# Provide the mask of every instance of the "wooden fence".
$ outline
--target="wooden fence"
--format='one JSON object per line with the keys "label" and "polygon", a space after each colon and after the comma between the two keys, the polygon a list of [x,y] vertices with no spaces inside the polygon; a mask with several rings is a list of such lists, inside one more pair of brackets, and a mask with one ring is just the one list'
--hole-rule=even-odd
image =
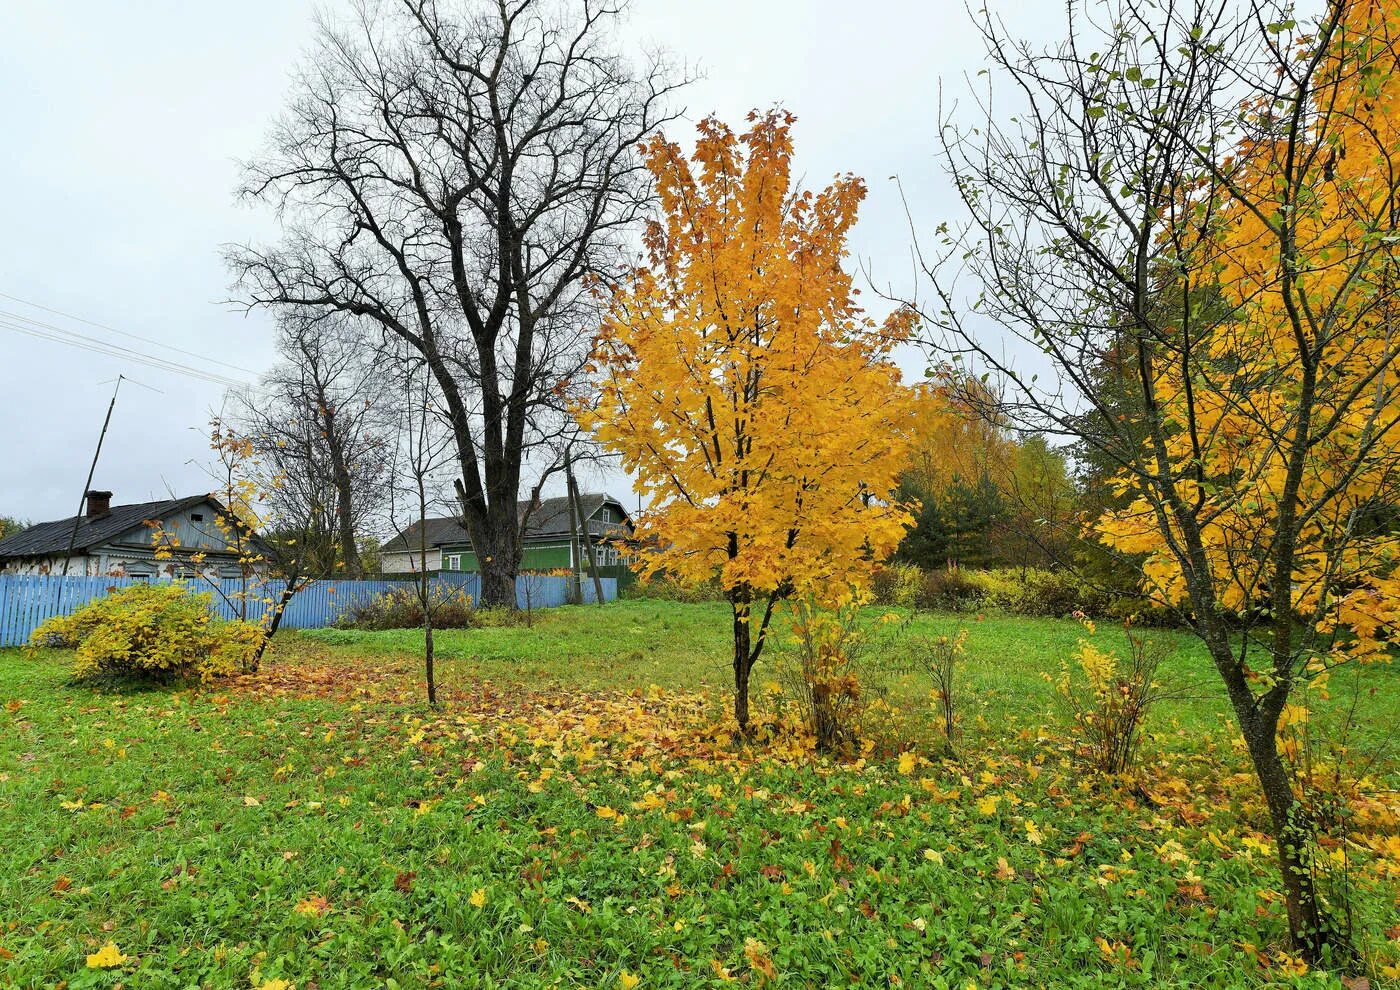
{"label": "wooden fence", "polygon": [[[145,582],[138,578],[31,575],[0,575],[0,647],[26,644],[32,631],[47,618],[69,612],[118,588]],[[328,579],[313,582],[294,596],[285,610],[281,625],[285,628],[319,628],[332,625],[347,607],[405,585],[403,581],[378,580],[358,581]],[[215,612],[225,618],[237,617],[238,602],[247,601],[250,618],[261,619],[263,598],[277,600],[282,586],[276,581],[263,586],[246,586],[240,578],[221,581],[220,591],[213,594]],[[572,578],[522,574],[517,580],[517,602],[520,608],[555,607],[571,600]],[[434,578],[439,585],[461,588],[474,599],[479,598],[480,580],[476,573],[442,574]],[[602,578],[604,599],[611,602],[617,595],[617,579]],[[583,601],[590,603],[597,599],[591,580],[584,579],[581,589]],[[213,591],[207,582],[187,581],[193,591]]]}

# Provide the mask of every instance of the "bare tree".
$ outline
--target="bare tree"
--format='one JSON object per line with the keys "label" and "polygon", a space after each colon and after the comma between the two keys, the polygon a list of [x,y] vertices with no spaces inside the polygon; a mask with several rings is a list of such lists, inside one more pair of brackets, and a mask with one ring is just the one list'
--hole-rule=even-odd
{"label": "bare tree", "polygon": [[657,57],[637,71],[612,47],[611,30],[625,10],[625,0],[476,0],[450,12],[434,0],[403,0],[389,11],[361,5],[349,26],[322,23],[314,52],[299,77],[293,102],[276,127],[268,151],[248,169],[244,196],[276,206],[286,234],[275,248],[233,248],[228,257],[247,305],[361,317],[413,349],[427,365],[448,412],[460,473],[454,484],[462,518],[481,563],[485,604],[513,606],[521,546],[517,502],[530,452],[569,426],[561,401],[587,360],[587,327],[594,321],[588,279],[613,272],[650,194],[637,152],[638,141],[668,120],[672,74]]}
{"label": "bare tree", "polygon": [[438,704],[435,664],[434,617],[443,600],[434,593],[442,591],[428,565],[428,523],[430,509],[440,503],[439,486],[442,470],[451,461],[451,432],[443,427],[447,416],[434,392],[432,378],[422,360],[406,355],[395,362],[401,387],[398,429],[393,459],[388,510],[392,527],[404,546],[423,618],[424,644],[424,667],[428,704]]}
{"label": "bare tree", "polygon": [[[1247,747],[1274,829],[1292,939],[1309,961],[1338,960],[1350,951],[1314,880],[1314,829],[1276,742],[1280,717],[1296,684],[1326,670],[1347,643],[1335,610],[1367,597],[1364,570],[1389,540],[1362,524],[1374,503],[1395,495],[1396,348],[1391,312],[1400,172],[1393,142],[1371,126],[1367,98],[1397,70],[1393,38],[1366,37],[1368,10],[1359,0],[1332,0],[1313,24],[1297,25],[1287,4],[1273,0],[1116,0],[1105,5],[1070,4],[1067,40],[1046,52],[1016,42],[994,16],[981,19],[998,105],[987,96],[970,120],[955,112],[944,120],[941,149],[969,219],[919,257],[934,290],[922,311],[969,366],[1000,378],[1008,398],[1002,411],[1017,428],[1071,438],[1115,465],[1167,565],[1147,572],[1179,578],[1185,594],[1159,585],[1207,648]],[[1098,389],[1107,355],[1124,358],[1126,400]],[[1258,232],[1232,256],[1221,251],[1241,231]]]}
{"label": "bare tree", "polygon": [[309,543],[302,554],[308,574],[361,578],[364,573],[358,542],[369,519],[376,513],[385,495],[388,452],[386,440],[388,414],[381,362],[345,319],[309,320],[296,313],[283,313],[278,345],[284,361],[263,377],[258,390],[231,394],[236,430],[253,441],[258,456],[276,475],[279,483],[266,494],[275,518],[295,520]]}

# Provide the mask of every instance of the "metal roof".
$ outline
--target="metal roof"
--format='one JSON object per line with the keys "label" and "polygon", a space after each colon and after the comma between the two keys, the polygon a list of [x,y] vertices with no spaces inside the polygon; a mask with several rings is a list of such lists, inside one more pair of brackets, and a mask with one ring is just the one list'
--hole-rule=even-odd
{"label": "metal roof", "polygon": [[[568,497],[560,496],[540,500],[530,513],[524,535],[528,539],[558,535],[567,536],[571,530]],[[470,544],[470,536],[457,517],[439,517],[426,520],[426,546],[431,549],[450,544]],[[607,535],[622,524],[604,522],[588,519],[605,504],[615,505],[627,520],[630,516],[618,500],[604,493],[580,494],[580,507],[584,518],[588,520],[588,533],[597,536]],[[382,552],[394,553],[415,550],[420,546],[419,523],[415,521],[400,534],[384,544]],[[518,519],[524,517],[529,501],[524,499],[517,504]]]}
{"label": "metal roof", "polygon": [[207,493],[178,499],[171,499],[111,507],[109,511],[97,517],[80,516],[40,523],[0,540],[0,558],[44,557],[65,554],[74,535],[74,521],[78,521],[74,553],[84,553],[93,548],[111,542],[126,533],[143,528],[146,521],[156,520],[202,503],[211,503],[220,514],[226,510]]}

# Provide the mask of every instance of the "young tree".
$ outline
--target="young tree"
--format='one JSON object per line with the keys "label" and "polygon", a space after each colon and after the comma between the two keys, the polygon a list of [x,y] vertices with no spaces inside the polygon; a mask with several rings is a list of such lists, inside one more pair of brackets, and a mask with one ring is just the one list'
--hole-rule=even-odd
{"label": "young tree", "polygon": [[[306,574],[306,552],[313,523],[309,516],[276,516],[267,505],[281,482],[280,475],[258,456],[255,443],[216,416],[210,420],[210,446],[215,458],[207,470],[217,486],[212,494],[223,506],[204,535],[233,553],[239,574],[235,588],[226,590],[221,576],[202,569],[207,557],[202,550],[188,554],[188,561],[196,567],[196,580],[205,582],[237,619],[262,627],[263,636],[245,665],[247,671],[256,671],[273,636],[277,633],[285,610],[296,593],[311,583]],[[174,560],[182,542],[177,533],[165,530],[161,521],[148,521],[156,560]]]}
{"label": "young tree", "polygon": [[394,5],[362,5],[349,28],[323,24],[314,52],[266,154],[249,169],[244,195],[273,204],[285,223],[284,241],[277,248],[235,248],[228,257],[249,305],[360,317],[415,351],[426,362],[449,416],[458,463],[457,502],[481,565],[484,603],[513,608],[521,547],[517,502],[529,453],[570,426],[559,399],[588,356],[585,326],[596,318],[583,283],[591,275],[612,271],[648,197],[636,146],[667,118],[668,72],[655,60],[636,72],[609,38],[626,3],[550,0],[476,0],[449,8],[432,0],[402,0]]}
{"label": "young tree", "polygon": [[[1295,687],[1349,661],[1380,655],[1394,636],[1399,595],[1395,528],[1375,525],[1378,506],[1395,502],[1400,461],[1395,306],[1400,98],[1396,7],[1371,0],[1333,0],[1312,24],[1299,25],[1285,4],[1259,0],[1238,7],[1197,0],[1151,4],[1118,0],[1095,22],[1076,7],[1068,41],[1043,55],[1007,39],[994,19],[983,22],[991,59],[1022,102],[1013,118],[944,129],[944,150],[971,221],[930,266],[940,305],[933,316],[974,359],[1001,377],[1012,399],[1006,410],[1026,427],[1071,436],[1111,461],[1122,500],[1098,525],[1100,538],[1118,550],[1145,554],[1144,578],[1154,596],[1178,608],[1209,652],[1246,745],[1274,829],[1292,940],[1315,963],[1350,951],[1327,910],[1313,873],[1314,829],[1278,745],[1278,729]],[[1096,393],[1106,354],[1125,358],[1120,384],[1133,395]],[[980,334],[977,325],[998,324],[1027,345],[1022,352]],[[977,282],[968,299],[957,285],[959,270]]]}
{"label": "young tree", "polygon": [[263,377],[257,391],[231,394],[235,431],[252,442],[257,456],[280,480],[266,495],[273,516],[306,522],[303,553],[306,571],[317,576],[359,578],[365,574],[359,544],[366,522],[378,510],[385,495],[387,461],[385,393],[382,387],[383,363],[344,320],[307,320],[294,313],[282,314],[278,345],[284,361]]}
{"label": "young tree", "polygon": [[[432,378],[422,362],[406,355],[398,363],[402,386],[399,430],[393,465],[389,512],[391,522],[398,536],[407,542],[414,589],[423,616],[425,681],[428,704],[436,706],[438,701],[435,663],[434,618],[442,603],[445,589],[436,583],[428,564],[428,522],[430,508],[439,502],[438,484],[443,469],[450,461],[451,442],[450,431],[444,428],[445,417],[432,387]],[[397,497],[404,494],[410,526],[401,526]],[[409,532],[414,524],[417,528],[415,537]]]}
{"label": "young tree", "polygon": [[875,563],[893,551],[910,517],[891,497],[906,458],[912,391],[903,387],[888,354],[912,333],[912,318],[902,310],[878,327],[856,307],[850,276],[842,269],[846,237],[866,188],[858,178],[845,174],[819,194],[792,189],[790,114],[754,114],[742,137],[712,117],[701,122],[693,166],[679,147],[658,136],[643,147],[660,195],[663,217],[646,228],[649,265],[615,287],[595,350],[601,381],[597,406],[579,411],[580,421],[639,478],[650,505],[640,518],[637,537],[654,545],[640,557],[644,573],[668,572],[687,582],[718,579],[733,610],[734,715],[742,731],[749,726],[749,673],[763,650],[776,604],[793,595],[838,602],[864,586]]}

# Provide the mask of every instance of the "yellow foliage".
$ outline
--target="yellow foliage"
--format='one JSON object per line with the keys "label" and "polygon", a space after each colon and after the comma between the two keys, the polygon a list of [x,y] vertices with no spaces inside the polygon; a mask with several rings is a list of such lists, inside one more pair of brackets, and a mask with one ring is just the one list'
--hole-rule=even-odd
{"label": "yellow foliage", "polygon": [[127,962],[129,957],[121,953],[115,943],[109,941],[96,952],[86,956],[86,968],[112,968],[120,966]]}
{"label": "yellow foliage", "polygon": [[[1356,1],[1341,6],[1341,24],[1325,53],[1314,86],[1314,131],[1294,144],[1275,126],[1278,139],[1248,142],[1223,166],[1231,181],[1191,206],[1191,224],[1213,206],[1206,245],[1211,273],[1229,315],[1196,341],[1201,354],[1188,375],[1178,360],[1156,364],[1155,393],[1170,429],[1167,453],[1176,490],[1198,524],[1220,605],[1239,612],[1264,602],[1277,609],[1282,596],[1321,633],[1344,632],[1334,658],[1384,656],[1400,616],[1400,533],[1375,519],[1377,509],[1400,501],[1400,404],[1395,395],[1395,292],[1394,149],[1400,146],[1399,6]],[[1127,472],[1118,481],[1132,503],[1097,522],[1100,539],[1123,552],[1146,553],[1146,588],[1170,603],[1186,602],[1189,593],[1180,557],[1181,522]],[[1288,542],[1296,524],[1298,551],[1286,590],[1270,565],[1270,548]],[[1275,108],[1250,106],[1242,111],[1264,125]]]}
{"label": "yellow foliage", "polygon": [[866,189],[860,179],[846,174],[818,194],[792,189],[790,115],[752,115],[750,129],[740,136],[712,117],[701,122],[693,163],[676,145],[658,136],[643,147],[665,216],[646,231],[650,264],[613,289],[594,353],[601,386],[596,406],[577,410],[578,419],[638,477],[650,503],[638,521],[637,537],[650,546],[638,564],[643,573],[667,572],[694,584],[717,578],[746,618],[745,603],[769,594],[811,596],[830,606],[842,603],[867,584],[874,564],[893,551],[911,518],[891,497],[907,456],[918,391],[904,387],[889,354],[913,330],[913,316],[901,310],[877,327],[857,306],[851,276],[843,270],[846,238]]}
{"label": "yellow foliage", "polygon": [[94,600],[71,613],[46,620],[30,636],[36,646],[55,645],[76,647],[73,674],[79,678],[102,675],[129,675],[155,677],[181,677],[195,675],[204,681],[236,672],[250,661],[263,637],[263,629],[245,622],[221,620],[213,616],[211,593],[192,594],[181,583],[131,585]]}

